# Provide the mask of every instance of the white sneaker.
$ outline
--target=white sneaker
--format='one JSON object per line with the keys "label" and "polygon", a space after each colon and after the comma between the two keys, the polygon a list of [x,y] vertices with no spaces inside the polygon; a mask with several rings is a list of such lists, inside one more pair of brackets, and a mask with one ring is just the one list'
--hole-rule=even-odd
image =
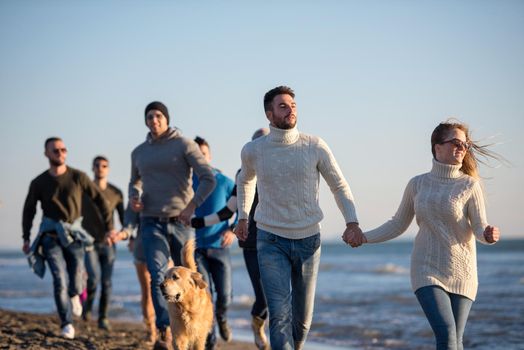
{"label": "white sneaker", "polygon": [[80,299],[78,295],[76,295],[71,298],[72,314],[75,316],[80,317],[82,314],[83,309],[81,304]]}
{"label": "white sneaker", "polygon": [[66,338],[67,339],[74,339],[75,335],[75,330],[72,324],[68,324],[62,328],[61,333],[62,337]]}

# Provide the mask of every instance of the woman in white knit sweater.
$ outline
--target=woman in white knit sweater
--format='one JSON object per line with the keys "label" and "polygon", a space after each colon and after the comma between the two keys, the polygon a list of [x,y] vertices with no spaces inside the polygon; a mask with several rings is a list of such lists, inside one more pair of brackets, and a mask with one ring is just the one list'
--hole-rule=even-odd
{"label": "woman in white knit sweater", "polygon": [[477,276],[475,239],[485,244],[493,244],[498,241],[500,233],[498,228],[487,224],[482,188],[479,179],[475,153],[485,156],[497,158],[484,147],[471,142],[467,126],[461,123],[448,121],[437,126],[433,132],[431,139],[433,158],[433,166],[430,172],[412,178],[406,187],[402,201],[395,215],[389,221],[377,228],[360,235],[356,233],[350,233],[343,236],[344,241],[354,247],[367,243],[383,242],[397,237],[407,229],[415,215],[419,230],[415,239],[411,260],[411,280],[412,288],[435,334],[437,350],[446,349],[463,350],[462,337],[471,306],[476,296],[478,283]]}

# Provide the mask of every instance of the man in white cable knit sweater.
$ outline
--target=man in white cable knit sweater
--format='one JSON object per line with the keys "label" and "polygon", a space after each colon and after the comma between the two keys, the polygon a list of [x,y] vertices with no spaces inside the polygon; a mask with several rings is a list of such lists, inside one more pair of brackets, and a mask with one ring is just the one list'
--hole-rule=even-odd
{"label": "man in white cable knit sweater", "polygon": [[240,240],[246,240],[248,232],[248,216],[257,185],[259,202],[255,215],[258,231],[257,243],[259,264],[263,288],[266,295],[269,311],[270,340],[272,349],[302,349],[311,324],[317,275],[320,257],[320,225],[323,215],[318,203],[320,174],[326,180],[344,217],[346,223],[345,234],[361,234],[350,189],[334,157],[326,143],[318,137],[302,134],[296,129],[297,113],[293,90],[285,86],[278,86],[265,94],[264,103],[265,114],[270,122],[270,133],[245,145],[241,153],[242,165],[238,180],[238,200],[239,220],[236,233]]}

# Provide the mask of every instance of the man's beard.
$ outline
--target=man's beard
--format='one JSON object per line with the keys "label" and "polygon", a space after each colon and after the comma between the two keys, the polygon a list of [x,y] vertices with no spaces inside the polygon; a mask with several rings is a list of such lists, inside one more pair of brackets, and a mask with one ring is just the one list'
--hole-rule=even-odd
{"label": "man's beard", "polygon": [[55,166],[57,167],[62,165],[65,164],[65,161],[64,161],[49,159],[49,163],[50,161],[51,166]]}
{"label": "man's beard", "polygon": [[293,129],[296,125],[297,121],[296,116],[294,120],[290,121],[286,121],[287,115],[286,118],[285,118],[280,121],[274,123],[277,128],[286,130]]}

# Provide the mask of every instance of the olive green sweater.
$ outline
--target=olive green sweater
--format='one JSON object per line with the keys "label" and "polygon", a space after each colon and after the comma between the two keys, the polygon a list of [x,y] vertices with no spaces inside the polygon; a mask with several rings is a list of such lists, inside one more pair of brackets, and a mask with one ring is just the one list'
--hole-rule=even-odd
{"label": "olive green sweater", "polygon": [[29,240],[34,217],[36,213],[37,202],[40,201],[42,210],[44,216],[57,221],[63,221],[68,223],[72,223],[81,216],[82,210],[82,198],[83,194],[87,195],[98,207],[102,216],[107,231],[113,228],[110,212],[104,198],[96,186],[85,173],[71,167],[67,167],[66,172],[56,177],[51,175],[48,170],[42,173],[31,182],[24,206],[23,213],[23,240]]}

